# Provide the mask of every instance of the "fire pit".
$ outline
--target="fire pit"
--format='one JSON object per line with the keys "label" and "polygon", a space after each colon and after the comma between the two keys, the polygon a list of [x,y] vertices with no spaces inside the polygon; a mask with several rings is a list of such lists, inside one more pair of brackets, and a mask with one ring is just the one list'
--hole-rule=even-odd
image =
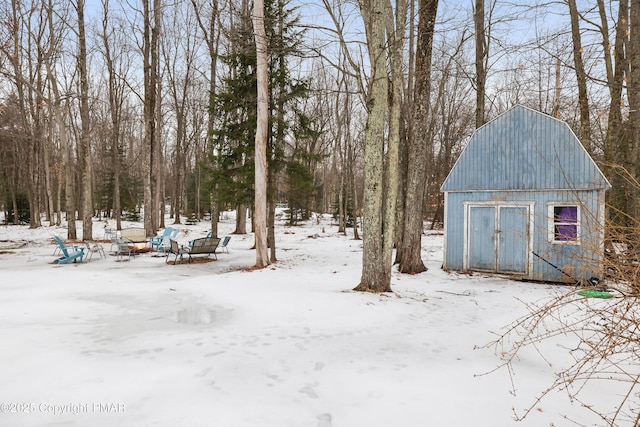
{"label": "fire pit", "polygon": [[147,242],[134,242],[136,243],[131,243],[128,245],[132,253],[138,254],[150,252],[152,248],[148,246]]}

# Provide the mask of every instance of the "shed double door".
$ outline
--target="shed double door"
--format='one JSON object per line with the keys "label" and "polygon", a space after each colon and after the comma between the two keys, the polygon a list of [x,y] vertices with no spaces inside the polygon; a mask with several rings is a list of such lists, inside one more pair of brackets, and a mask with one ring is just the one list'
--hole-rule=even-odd
{"label": "shed double door", "polygon": [[466,256],[468,269],[473,270],[513,274],[527,274],[528,268],[530,206],[513,206],[493,205],[489,206],[471,205],[468,209]]}

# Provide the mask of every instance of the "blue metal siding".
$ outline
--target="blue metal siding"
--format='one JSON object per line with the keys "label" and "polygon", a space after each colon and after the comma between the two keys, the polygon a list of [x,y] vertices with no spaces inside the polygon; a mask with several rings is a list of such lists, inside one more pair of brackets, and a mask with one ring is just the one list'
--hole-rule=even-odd
{"label": "blue metal siding", "polygon": [[497,266],[497,271],[506,273],[525,274],[527,269],[529,255],[528,238],[529,237],[528,228],[529,219],[528,214],[528,207],[505,206],[500,208],[499,215],[498,234],[497,249],[498,247]]}
{"label": "blue metal siding", "polygon": [[495,271],[495,260],[496,256],[495,251],[494,231],[495,227],[495,207],[478,206],[471,209],[469,221],[469,231],[473,236],[469,243],[469,265],[471,269],[482,270]]}
{"label": "blue metal siding", "polygon": [[476,131],[442,186],[442,191],[533,190],[610,188],[608,182],[566,123],[522,106],[516,106]]}
{"label": "blue metal siding", "polygon": [[[533,203],[533,229],[529,230],[533,237],[532,251],[550,263],[564,269],[576,279],[587,279],[592,276],[601,276],[602,244],[603,231],[600,221],[603,216],[604,203],[604,190],[593,190],[591,191],[544,191],[468,192],[450,192],[446,194],[447,205],[445,222],[446,226],[444,264],[445,269],[464,271],[465,227],[464,219],[465,211],[464,203],[492,203],[497,206],[511,202]],[[580,206],[580,245],[549,243],[549,203],[557,203],[576,204]],[[532,254],[527,254],[531,260],[531,269],[523,279],[563,282],[570,281],[568,276]]]}

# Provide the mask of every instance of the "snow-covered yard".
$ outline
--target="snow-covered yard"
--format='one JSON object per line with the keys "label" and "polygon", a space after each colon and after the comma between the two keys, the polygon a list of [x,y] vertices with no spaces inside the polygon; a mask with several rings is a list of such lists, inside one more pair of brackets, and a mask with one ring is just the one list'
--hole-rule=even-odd
{"label": "snow-covered yard", "polygon": [[[527,312],[523,302],[537,301],[571,290],[565,287],[518,282],[496,278],[442,272],[442,235],[434,233],[423,238],[423,254],[430,271],[416,276],[393,274],[393,294],[378,295],[351,292],[360,278],[361,242],[338,234],[328,220],[296,227],[277,226],[278,263],[260,271],[244,271],[255,262],[252,235],[233,236],[228,251],[212,262],[171,265],[162,257],[144,254],[122,263],[112,256],[82,264],[54,265],[52,235],[67,236],[64,228],[48,227],[32,230],[22,226],[0,226],[0,426],[171,426],[270,427],[511,426],[574,426],[565,416],[584,425],[598,425],[598,419],[560,393],[542,401],[525,421],[516,424],[512,408],[519,412],[533,403],[536,395],[550,385],[559,366],[550,366],[534,354],[525,352],[516,365],[516,394],[511,393],[511,382],[505,369],[483,376],[501,363],[492,349],[477,349],[495,338],[494,332]],[[181,225],[180,243],[205,235],[207,223],[191,226]],[[544,352],[554,364],[566,361],[566,346],[549,344]],[[232,232],[234,223],[231,217],[220,224],[220,235]],[[94,238],[102,238],[104,223],[96,222]],[[616,399],[603,392],[602,399]]]}

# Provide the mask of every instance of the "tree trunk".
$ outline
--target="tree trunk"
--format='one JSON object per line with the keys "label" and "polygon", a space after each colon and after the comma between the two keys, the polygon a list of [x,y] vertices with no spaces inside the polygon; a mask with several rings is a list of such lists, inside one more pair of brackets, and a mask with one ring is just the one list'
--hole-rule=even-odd
{"label": "tree trunk", "polygon": [[64,180],[62,171],[59,171],[57,175],[57,182],[56,191],[56,213],[57,211],[56,220],[56,225],[61,227],[62,215],[62,188]]}
{"label": "tree trunk", "polygon": [[252,21],[255,35],[257,62],[256,72],[257,76],[257,127],[255,137],[255,198],[254,229],[256,248],[256,268],[263,268],[269,265],[269,260],[267,244],[267,157],[266,153],[267,143],[269,106],[268,93],[268,70],[267,41],[264,23],[264,0],[254,0]]}
{"label": "tree trunk", "polygon": [[[267,243],[269,250],[269,263],[277,263],[277,246],[275,238],[275,215],[276,205],[277,179],[275,168],[268,165],[267,174],[268,178],[267,186],[268,190],[267,207]],[[267,150],[269,158],[273,160],[275,155],[273,152],[273,146]],[[278,120],[278,126],[280,127],[283,122],[282,120]],[[279,115],[282,110],[281,105],[278,105]],[[282,129],[278,129],[278,133],[280,133]]]}
{"label": "tree trunk", "polygon": [[268,226],[267,234],[267,238],[269,250],[269,259],[270,263],[277,263],[277,245],[275,239],[275,215],[276,203],[272,198],[268,203],[267,228]]}
{"label": "tree trunk", "polygon": [[560,107],[561,85],[561,61],[558,57],[556,61],[555,82],[555,86],[554,101],[552,113],[552,116],[560,120]]}
{"label": "tree trunk", "polygon": [[624,183],[617,171],[616,165],[621,165],[623,160],[619,155],[627,150],[620,150],[625,144],[626,138],[623,131],[621,106],[622,102],[623,83],[627,66],[625,55],[625,49],[628,26],[628,2],[624,1],[619,3],[613,59],[615,63],[611,65],[609,33],[606,14],[606,7],[603,0],[598,0],[598,5],[601,18],[602,41],[605,48],[604,52],[610,98],[607,133],[603,151],[604,159],[603,171],[612,184],[612,188],[606,193],[607,205],[614,208],[609,210],[608,218],[620,226],[621,218],[620,212],[626,212],[626,206],[624,194]]}
{"label": "tree trunk", "polygon": [[246,228],[247,218],[247,205],[238,205],[237,209],[236,222],[236,228],[232,234],[247,234]]}
{"label": "tree trunk", "polygon": [[121,230],[120,174],[121,173],[119,144],[120,138],[120,117],[122,109],[122,94],[118,89],[116,72],[112,56],[112,51],[109,39],[109,0],[103,0],[102,38],[104,47],[104,53],[108,76],[108,95],[111,125],[110,134],[110,154],[112,165],[113,186],[112,201],[113,216],[116,221],[116,230]]}
{"label": "tree trunk", "polygon": [[88,92],[87,54],[85,30],[84,9],[85,7],[84,0],[77,0],[78,29],[79,47],[78,65],[80,81],[80,106],[81,128],[80,142],[82,154],[82,187],[83,197],[82,202],[83,240],[93,240],[92,228],[93,208],[93,199],[92,182],[93,178],[90,139],[90,122]]}
{"label": "tree trunk", "polygon": [[218,203],[214,201],[213,200],[210,204],[211,208],[211,219],[210,223],[211,227],[212,237],[218,237],[218,224],[220,213],[218,206]]}
{"label": "tree trunk", "polygon": [[364,174],[364,228],[362,273],[360,282],[354,290],[372,292],[391,292],[390,279],[391,270],[385,268],[383,248],[384,152],[386,117],[388,109],[388,83],[385,26],[385,12],[386,2],[382,0],[361,1],[361,11],[365,25],[371,70],[371,86],[367,101],[368,115],[365,131]]}
{"label": "tree trunk", "polygon": [[[391,70],[391,80],[392,84],[391,91],[391,101],[389,119],[389,138],[386,157],[385,174],[385,198],[383,232],[383,254],[384,268],[390,271],[393,263],[393,250],[395,235],[397,212],[399,172],[399,163],[400,135],[403,119],[401,114],[404,109],[402,95],[404,83],[403,68],[403,57],[408,6],[406,0],[396,0],[395,24],[391,18],[392,14],[388,13],[387,33],[392,35],[390,46]],[[386,6],[391,10],[391,3]]]}
{"label": "tree trunk", "polygon": [[398,160],[398,174],[396,211],[397,211],[395,230],[395,239],[396,253],[394,263],[399,264],[403,257],[404,221],[406,209],[407,178],[409,150],[408,132],[407,128],[411,126],[412,120],[413,101],[409,101],[410,104],[405,105],[405,115],[407,118],[407,125],[403,129],[404,134],[400,140]]}
{"label": "tree trunk", "polygon": [[427,271],[421,257],[421,240],[423,228],[423,211],[424,189],[429,151],[432,143],[429,130],[429,117],[431,74],[431,61],[434,27],[438,4],[438,0],[421,0],[419,4],[419,15],[415,78],[416,82],[414,97],[412,124],[410,128],[410,144],[408,149],[407,191],[405,197],[405,209],[402,248],[402,255],[399,266],[399,272],[414,274]]}
{"label": "tree trunk", "polygon": [[[350,146],[350,141],[342,135],[347,132],[349,120],[349,114],[341,115],[341,108],[347,109],[350,97],[348,90],[345,90],[344,99],[344,107],[341,106],[340,99],[340,92],[338,89],[335,96],[335,110],[334,110],[336,126],[336,146],[337,156],[340,159],[339,168],[336,164],[336,157],[333,158],[334,166],[334,170],[339,170],[338,195],[338,232],[346,236],[346,226],[347,204],[346,197],[348,189],[350,189],[350,185],[347,181],[347,176],[352,176],[348,172],[349,165],[346,161],[348,147]],[[340,85],[344,84],[345,76],[342,72]]]}
{"label": "tree trunk", "polygon": [[[352,172],[349,176],[350,182],[349,186],[351,194],[352,203],[353,236],[353,240],[360,240],[359,229],[359,225],[358,220],[359,216],[358,193],[354,175]],[[346,234],[346,228],[345,230],[345,236]]]}
{"label": "tree trunk", "polygon": [[[143,0],[143,17],[144,21],[143,34],[144,90],[144,111],[145,131],[142,155],[144,206],[144,227],[148,236],[156,233],[154,218],[157,218],[157,200],[156,196],[157,174],[158,159],[157,146],[158,138],[156,134],[157,130],[157,121],[158,75],[158,51],[160,16],[160,0]],[[153,1],[153,10],[151,10],[151,1]]]}
{"label": "tree trunk", "polygon": [[[201,215],[202,209],[200,200],[201,188],[201,175],[200,166],[196,164],[194,172],[194,185],[195,201],[194,210],[197,214],[199,219],[201,219]],[[185,169],[186,172],[186,166]]]}
{"label": "tree trunk", "polygon": [[581,37],[579,23],[579,16],[576,4],[576,0],[568,0],[569,12],[570,12],[571,30],[573,45],[573,49],[574,65],[576,74],[578,93],[578,98],[580,114],[580,138],[581,142],[587,151],[591,154],[591,136],[590,119],[587,88],[586,75],[582,58],[582,52]]}
{"label": "tree trunk", "polygon": [[155,125],[154,121],[155,117],[155,113],[156,85],[154,80],[155,72],[153,69],[151,35],[151,9],[150,2],[153,0],[143,0],[143,63],[144,85],[144,94],[143,109],[145,128],[145,132],[141,155],[142,159],[144,212],[143,217],[144,227],[146,231],[147,235],[151,235],[152,229],[152,172],[152,150],[153,146]]}
{"label": "tree trunk", "polygon": [[153,89],[155,93],[154,106],[152,113],[154,117],[153,121],[154,125],[151,142],[151,179],[152,193],[151,206],[152,210],[151,215],[151,230],[147,230],[148,235],[155,235],[158,229],[160,222],[159,217],[161,214],[160,207],[162,198],[161,193],[162,186],[161,185],[163,175],[164,167],[161,138],[162,108],[162,80],[160,77],[160,43],[162,16],[162,4],[161,0],[154,0],[153,13],[153,26],[151,34],[151,58]]}
{"label": "tree trunk", "polygon": [[[176,132],[175,155],[174,179],[172,203],[175,207],[175,215],[173,225],[182,224],[179,213],[183,205],[182,200],[184,180],[182,171],[185,162],[183,159],[185,156],[183,152],[183,148],[186,135],[185,124],[185,95],[184,90],[178,97],[178,84],[176,80],[177,76],[168,76],[172,84],[171,91],[173,95],[174,112],[176,116]],[[182,103],[180,99],[182,97]]]}
{"label": "tree trunk", "polygon": [[[476,129],[485,124],[485,105],[486,83],[487,70],[485,66],[487,54],[487,43],[485,33],[485,26],[484,11],[485,5],[484,0],[475,0],[474,20],[475,36],[475,58],[476,80]],[[420,38],[420,27],[419,32],[418,38]],[[422,17],[419,18],[422,22]]]}
{"label": "tree trunk", "polygon": [[44,153],[43,159],[44,165],[45,191],[46,199],[47,216],[49,221],[49,225],[53,226],[55,222],[55,209],[53,193],[53,183],[50,159],[50,136],[45,140],[43,140],[44,145],[43,149]]}
{"label": "tree trunk", "polygon": [[[19,225],[18,208],[16,192],[15,191],[16,185],[12,185],[11,184],[9,186],[11,198],[11,202],[13,213],[13,224],[15,225]],[[13,180],[12,184],[16,183],[17,179],[16,179],[14,180]],[[17,168],[16,171],[17,173]]]}
{"label": "tree trunk", "polygon": [[338,190],[338,232],[346,236],[345,219],[345,206],[344,199],[345,199],[344,195],[346,191],[344,179],[344,170],[341,174],[340,183]]}
{"label": "tree trunk", "polygon": [[[160,61],[158,52],[156,55],[156,75],[155,79],[157,83],[156,88],[156,97],[155,120],[156,128],[154,132],[154,140],[152,150],[152,169],[154,172],[152,176],[152,204],[153,208],[152,215],[152,228],[151,235],[155,235],[161,223],[164,224],[164,220],[160,220],[161,215],[164,219],[164,209],[161,209],[163,202],[163,189],[164,165],[161,134],[162,112],[162,78],[160,78]],[[160,9],[160,0],[156,0],[156,6],[154,6],[154,18],[155,24],[154,29],[155,37],[158,39],[154,44],[159,51],[159,42],[161,20]]]}
{"label": "tree trunk", "polygon": [[[639,182],[640,174],[640,166],[638,164],[640,149],[640,0],[634,0],[630,2],[629,14],[630,18],[629,23],[629,42],[627,47],[627,51],[629,60],[629,75],[627,79],[627,92],[629,103],[629,128],[630,150],[628,158],[629,166],[627,170],[632,175],[635,183]],[[629,191],[631,208],[630,213],[635,220],[633,225],[634,243],[640,247],[640,232],[637,221],[640,216],[640,190],[637,185],[630,185]]]}
{"label": "tree trunk", "polygon": [[[74,179],[73,170],[74,169],[70,163],[70,148],[63,116],[58,105],[52,106],[53,113],[58,129],[60,142],[61,158],[61,168],[64,174],[65,196],[65,204],[66,219],[68,224],[67,239],[77,240],[75,203],[74,200],[74,188],[73,183]],[[52,86],[57,86],[54,82]]]}

